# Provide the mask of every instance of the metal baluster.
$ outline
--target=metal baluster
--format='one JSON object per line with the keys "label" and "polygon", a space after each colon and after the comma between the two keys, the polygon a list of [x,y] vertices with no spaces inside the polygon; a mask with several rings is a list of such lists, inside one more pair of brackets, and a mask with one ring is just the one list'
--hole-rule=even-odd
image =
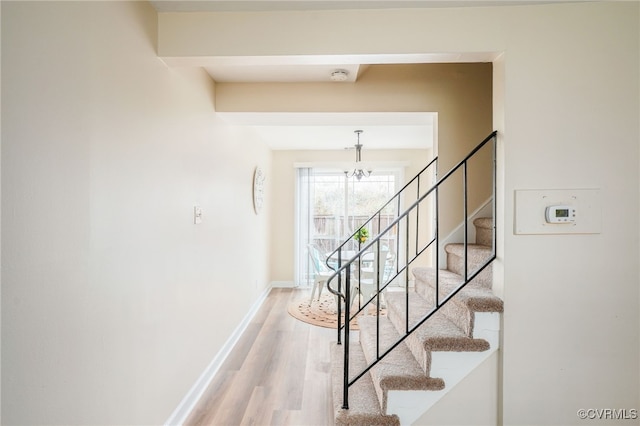
{"label": "metal baluster", "polygon": [[497,257],[497,229],[496,225],[497,211],[497,202],[496,198],[497,188],[497,135],[494,135],[493,140],[493,176],[492,174],[493,182],[493,196],[492,194],[493,202],[492,208],[493,226],[493,239],[492,243],[493,247],[493,255]]}
{"label": "metal baluster", "polygon": [[[337,334],[338,332],[337,339],[337,344],[340,345],[342,344],[341,337],[341,328],[342,324],[341,311],[341,304],[340,297],[338,297],[337,316],[338,314]],[[342,295],[342,290],[341,286],[342,282],[342,274],[338,272],[338,293]],[[338,271],[342,265],[342,251],[341,247],[338,251]],[[327,286],[328,288],[328,283]]]}
{"label": "metal baluster", "polygon": [[380,239],[377,242],[376,254],[374,257],[374,263],[373,267],[376,272],[376,277],[373,278],[376,280],[376,340],[376,358],[379,359],[380,357],[380,315],[379,317],[380,309],[380,245]]}
{"label": "metal baluster", "polygon": [[418,245],[419,247],[419,220],[420,196],[420,179],[418,179],[417,182],[417,195],[416,199],[418,202],[415,207],[416,213],[416,218],[415,239],[415,249],[416,257],[419,251]]}
{"label": "metal baluster", "polygon": [[409,268],[408,270],[409,262],[409,214],[406,217],[406,235],[405,239],[406,243],[406,251],[405,260],[406,268],[405,266],[406,283],[405,290],[406,288],[405,295],[405,334],[407,334],[409,329]]}
{"label": "metal baluster", "polygon": [[439,262],[439,186],[436,186],[434,191],[435,197],[435,304],[436,310],[439,306],[439,277],[440,276],[439,269],[440,271]]}
{"label": "metal baluster", "polygon": [[464,161],[462,170],[463,178],[463,191],[464,195],[463,206],[463,219],[464,237],[463,241],[464,255],[464,281],[467,282],[468,280],[468,217],[467,219],[468,212],[467,199],[468,201],[467,188],[467,161]]}
{"label": "metal baluster", "polygon": [[350,272],[351,264],[349,263],[346,268],[345,309],[344,349],[343,392],[343,400],[342,409],[349,409],[348,398],[349,378],[349,349],[350,345],[349,332],[350,328],[349,324],[350,308]]}

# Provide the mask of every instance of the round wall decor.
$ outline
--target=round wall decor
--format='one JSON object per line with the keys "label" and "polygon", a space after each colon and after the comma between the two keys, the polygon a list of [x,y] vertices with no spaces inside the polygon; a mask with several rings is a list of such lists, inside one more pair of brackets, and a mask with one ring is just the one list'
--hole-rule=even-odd
{"label": "round wall decor", "polygon": [[256,167],[254,172],[253,183],[253,202],[255,213],[259,214],[262,207],[264,203],[264,185],[265,177],[264,173],[260,167]]}

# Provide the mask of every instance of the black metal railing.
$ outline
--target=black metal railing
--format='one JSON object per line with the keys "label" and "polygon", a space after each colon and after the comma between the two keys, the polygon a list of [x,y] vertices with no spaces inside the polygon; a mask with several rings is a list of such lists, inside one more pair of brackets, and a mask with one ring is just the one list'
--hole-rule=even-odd
{"label": "black metal railing", "polygon": [[[388,209],[392,206],[396,208],[396,216],[402,209],[402,203],[414,184],[416,189],[415,200],[420,198],[421,183],[426,179],[432,180],[426,184],[430,187],[437,174],[437,157],[434,158],[381,207],[365,221],[348,237],[335,249],[328,255],[325,263],[330,269],[335,271],[338,276],[337,282],[338,286],[337,291],[341,293],[343,286],[343,280],[349,275],[339,274],[338,270],[343,270],[344,261],[346,260],[344,254],[350,252],[349,248],[353,247],[353,241],[360,229],[365,228],[371,232],[374,241],[380,241],[382,235],[387,235],[395,229],[396,219],[389,225],[383,228],[382,221],[388,214]],[[340,330],[342,329],[342,304],[338,304],[337,310],[338,320],[338,343],[341,344]],[[365,246],[359,240],[356,244],[356,251],[360,254],[354,257],[360,261],[362,253],[366,252],[369,245]],[[389,239],[394,241],[395,247],[395,254],[400,253],[400,239],[397,231],[396,234]],[[373,236],[374,229],[378,229],[378,234]],[[360,269],[356,272],[359,279],[361,275]],[[397,268],[394,278],[399,274]],[[353,257],[351,260],[347,263],[353,263]],[[328,284],[329,290],[333,292]]]}
{"label": "black metal railing", "polygon": [[[402,198],[413,184],[416,183],[416,199],[420,198],[420,190],[421,178],[431,171],[434,177],[437,175],[437,157],[435,157],[419,172],[409,181],[393,196],[377,211],[373,214],[332,252],[329,254],[328,259],[337,257],[340,258],[340,254],[356,235],[361,228],[371,228],[376,220],[379,230],[381,226],[381,219],[385,216],[385,212],[392,204],[396,204],[397,212],[402,210],[401,206]],[[331,269],[336,270],[329,262],[327,264]],[[362,248],[360,244],[358,248]],[[382,234],[381,231],[378,235]]]}
{"label": "black metal railing", "polygon": [[[494,261],[496,257],[496,166],[497,132],[493,131],[463,159],[440,178],[423,193],[418,189],[416,200],[382,231],[368,242],[360,246],[358,252],[342,263],[341,248],[345,246],[346,242],[330,255],[338,257],[338,266],[333,268],[335,272],[327,281],[327,289],[342,300],[338,305],[338,344],[344,344],[343,408],[348,410],[348,392],[350,387],[456,295],[463,288]],[[492,254],[471,273],[468,267],[468,197],[469,184],[468,167],[470,162],[489,142],[493,142],[491,149],[491,198],[494,223],[493,230]],[[464,265],[463,282],[441,299],[439,284],[439,226],[440,222],[439,203],[443,186],[459,171],[461,171],[463,203],[463,249]],[[397,232],[399,237],[401,228],[404,232],[403,265],[396,261],[395,270],[388,274],[380,271],[380,267],[374,268],[375,275],[371,280],[375,285],[375,289],[364,303],[360,303],[352,315],[351,309],[353,288],[350,283],[355,279],[360,293],[362,284],[361,278],[363,259],[367,253],[373,253],[374,262],[378,262],[382,253],[381,242],[387,232]],[[409,266],[434,245],[433,254],[435,258],[435,302],[433,308],[412,325],[409,324]],[[376,359],[351,378],[349,372],[349,323],[376,299]],[[405,334],[383,351],[380,347],[380,322],[381,294],[402,273],[405,277]],[[429,207],[432,201],[433,219],[433,236],[422,243],[419,236],[420,222],[419,210],[421,205]],[[375,219],[376,215],[397,198],[399,207],[403,191],[417,178],[436,162],[435,158],[378,212],[368,222]],[[411,232],[415,233],[415,244],[410,248]],[[400,253],[400,238],[396,238],[398,244],[396,254]],[[344,325],[342,319],[341,308],[344,304]],[[337,290],[331,286],[332,282],[338,282]],[[354,237],[354,233],[347,241]]]}

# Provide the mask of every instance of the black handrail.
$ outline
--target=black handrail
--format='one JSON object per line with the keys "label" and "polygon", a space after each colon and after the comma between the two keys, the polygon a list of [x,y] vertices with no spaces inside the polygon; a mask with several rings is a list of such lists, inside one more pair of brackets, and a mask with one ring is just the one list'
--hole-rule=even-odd
{"label": "black handrail", "polygon": [[[417,200],[413,203],[389,225],[363,247],[359,244],[360,249],[353,257],[343,264],[341,262],[342,248],[355,234],[350,237],[329,256],[338,255],[338,265],[334,273],[327,281],[327,289],[345,302],[345,323],[342,327],[340,307],[343,303],[338,303],[338,344],[341,344],[341,331],[344,326],[344,347],[343,408],[348,410],[348,388],[352,385],[420,326],[430,318],[491,263],[496,257],[496,184],[497,180],[496,171],[497,131],[493,131],[464,158],[439,179],[421,196],[418,188]],[[408,270],[409,265],[434,243],[436,244],[435,256],[436,264],[435,295],[435,307],[410,328],[408,319],[409,299],[409,286],[406,284],[406,302],[405,334],[380,355],[379,330],[380,294],[397,276]],[[488,260],[470,275],[468,269],[468,187],[467,164],[470,159],[491,140],[493,140],[492,187],[492,207],[494,220],[492,253]],[[438,257],[439,235],[439,219],[438,208],[440,186],[462,167],[463,190],[464,194],[463,211],[464,278],[462,283],[441,301],[439,295],[439,261]],[[400,225],[406,217],[406,246],[405,265],[401,268],[397,265],[395,274],[380,285],[379,266],[376,281],[376,293],[360,307],[354,315],[350,315],[351,269],[355,261],[360,259],[363,254],[376,245],[376,253],[380,256],[380,242],[383,236],[395,227]],[[349,381],[349,324],[373,299],[377,299],[376,350],[376,359]],[[419,250],[418,227],[416,223],[416,245],[413,257],[409,260],[409,215],[415,210],[417,213],[420,203],[433,193],[435,194],[435,236],[423,247]],[[411,183],[430,166],[434,163],[435,159],[417,175],[364,224],[369,222],[396,198]],[[338,276],[338,291],[331,288],[331,281]],[[343,293],[341,286],[341,275],[345,276],[345,288]],[[378,263],[378,258],[374,256],[374,261]],[[420,220],[416,213],[416,222]]]}

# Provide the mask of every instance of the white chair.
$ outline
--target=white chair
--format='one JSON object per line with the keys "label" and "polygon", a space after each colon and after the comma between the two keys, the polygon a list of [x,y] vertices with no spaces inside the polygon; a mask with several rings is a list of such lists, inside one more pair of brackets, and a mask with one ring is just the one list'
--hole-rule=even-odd
{"label": "white chair", "polygon": [[314,270],[314,281],[309,304],[311,304],[317,289],[317,297],[319,301],[321,294],[323,288],[326,284],[328,279],[333,275],[334,271],[330,270],[323,261],[321,253],[312,243],[307,246],[311,263]]}
{"label": "white chair", "polygon": [[[327,280],[334,274],[334,271],[328,268],[324,262],[322,255],[318,248],[310,243],[307,247],[311,262],[314,269],[314,281],[309,304],[311,305],[317,289],[317,298],[320,299],[321,294],[323,287],[327,284]],[[351,282],[351,295],[357,292],[354,279],[352,277]],[[346,282],[344,271],[341,274],[342,282],[345,286]],[[336,302],[336,307],[340,299],[338,296],[335,296]],[[336,287],[337,285],[337,280],[333,282]],[[333,290],[338,290],[335,286]]]}
{"label": "white chair", "polygon": [[[360,275],[359,280],[356,274],[355,291],[352,291],[351,304],[356,295],[362,296],[363,304],[367,302],[374,296],[377,291],[377,281],[380,280],[380,287],[383,287],[387,282],[392,268],[389,262],[394,262],[395,256],[386,249],[380,249],[378,254],[378,250],[374,249],[373,252],[374,255],[371,267],[363,267],[360,271]],[[380,272],[378,278],[378,270]]]}

